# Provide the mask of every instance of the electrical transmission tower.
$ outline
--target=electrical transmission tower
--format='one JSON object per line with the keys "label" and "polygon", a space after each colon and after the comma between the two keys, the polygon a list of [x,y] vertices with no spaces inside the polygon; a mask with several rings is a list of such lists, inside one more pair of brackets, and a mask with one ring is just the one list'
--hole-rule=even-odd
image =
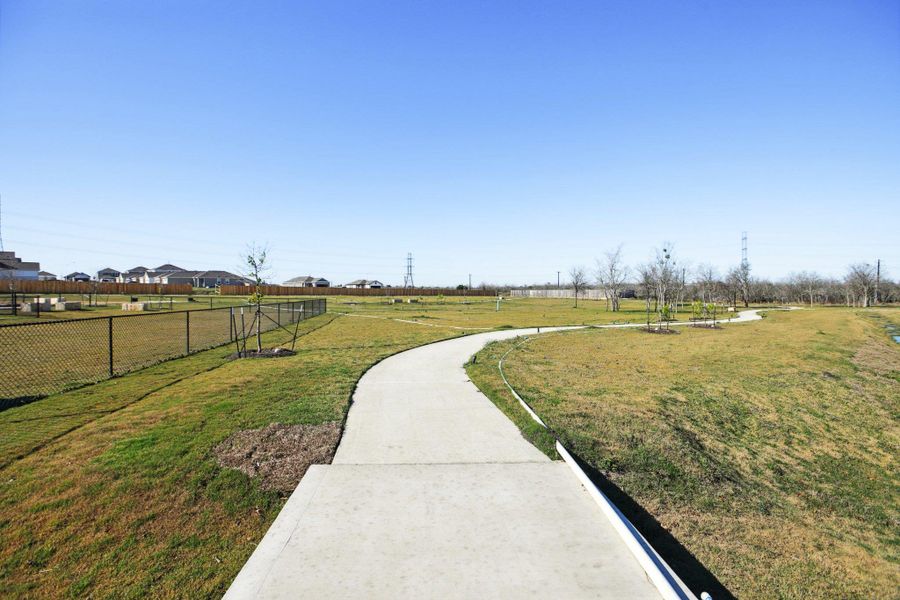
{"label": "electrical transmission tower", "polygon": [[742,235],[742,258],[741,262],[742,266],[746,266],[748,263],[748,251],[747,236],[747,232],[743,230]]}
{"label": "electrical transmission tower", "polygon": [[412,253],[408,253],[406,260],[406,271],[404,277],[404,288],[414,288],[413,271],[413,258]]}

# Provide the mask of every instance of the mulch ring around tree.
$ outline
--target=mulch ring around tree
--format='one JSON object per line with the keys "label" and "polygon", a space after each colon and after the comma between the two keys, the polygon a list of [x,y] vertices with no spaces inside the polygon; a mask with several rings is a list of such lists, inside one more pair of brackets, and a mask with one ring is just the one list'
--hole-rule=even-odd
{"label": "mulch ring around tree", "polygon": [[678,331],[674,329],[662,328],[658,328],[654,327],[648,328],[644,327],[646,328],[642,328],[642,331],[655,334],[678,334]]}
{"label": "mulch ring around tree", "polygon": [[293,356],[297,353],[288,349],[278,347],[280,348],[264,348],[260,351],[252,350],[243,351],[232,354],[230,358],[234,359],[241,358],[278,358],[290,356]]}
{"label": "mulch ring around tree", "polygon": [[223,467],[236,469],[253,478],[258,478],[263,489],[289,493],[294,490],[311,464],[329,464],[333,458],[340,436],[340,422],[329,422],[319,425],[294,425],[272,424],[260,429],[238,431],[220,443],[214,450],[218,464]]}

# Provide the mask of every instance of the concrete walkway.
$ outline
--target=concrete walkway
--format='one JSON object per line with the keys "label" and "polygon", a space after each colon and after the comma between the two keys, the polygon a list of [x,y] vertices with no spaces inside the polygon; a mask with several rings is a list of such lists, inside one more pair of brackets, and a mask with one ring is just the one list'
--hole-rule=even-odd
{"label": "concrete walkway", "polygon": [[576,598],[660,598],[659,593],[600,509],[564,463],[551,461],[523,438],[516,427],[468,380],[462,365],[486,343],[536,332],[532,329],[484,333],[423,346],[388,358],[374,367],[359,381],[345,432],[332,465],[312,466],[228,591],[225,598],[510,598],[533,597]]}

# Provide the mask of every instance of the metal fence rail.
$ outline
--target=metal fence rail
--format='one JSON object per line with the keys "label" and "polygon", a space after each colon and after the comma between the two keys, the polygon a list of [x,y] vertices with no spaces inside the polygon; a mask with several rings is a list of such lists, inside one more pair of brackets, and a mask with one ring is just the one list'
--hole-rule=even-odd
{"label": "metal fence rail", "polygon": [[[0,325],[0,407],[22,400],[40,397],[123,374],[161,362],[232,342],[241,334],[240,310],[244,310],[246,327],[249,331],[255,307],[245,306],[174,312],[127,315]],[[260,321],[262,333],[326,313],[325,298],[262,305],[264,316]]]}

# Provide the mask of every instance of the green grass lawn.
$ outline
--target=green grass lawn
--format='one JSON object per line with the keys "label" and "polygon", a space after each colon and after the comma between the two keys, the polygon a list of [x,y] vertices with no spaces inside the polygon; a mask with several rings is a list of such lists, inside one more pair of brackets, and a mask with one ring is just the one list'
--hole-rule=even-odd
{"label": "green grass lawn", "polygon": [[[900,346],[889,339],[884,325],[900,321],[898,309],[851,310],[834,308],[771,313],[761,322],[726,326],[720,330],[682,328],[680,335],[658,336],[634,330],[583,330],[535,337],[512,351],[503,366],[510,382],[572,449],[629,496],[703,564],[726,589],[709,589],[717,599],[730,593],[743,598],[852,598],[895,597],[900,586],[900,426]],[[497,371],[497,359],[516,342],[502,342],[484,349],[468,374],[542,448],[549,449],[547,434],[535,427],[505,389]],[[638,520],[656,546],[667,542]]]}
{"label": "green grass lawn", "polygon": [[[232,433],[273,423],[316,424],[342,420],[353,386],[365,369],[390,353],[460,333],[396,322],[323,315],[301,324],[311,332],[298,340],[296,356],[277,359],[227,361],[228,348],[211,350],[98,384],[0,412],[0,558],[0,596],[220,597],[274,519],[286,498],[260,488],[258,482],[237,471],[218,467],[211,450]],[[268,345],[284,339],[287,334],[277,331],[266,335]]]}
{"label": "green grass lawn", "polygon": [[[852,596],[863,582],[896,583],[896,541],[884,532],[896,530],[896,511],[884,497],[896,488],[897,357],[884,328],[898,312],[826,310],[772,315],[763,322],[661,337],[630,331],[591,331],[538,338],[510,355],[510,369],[518,385],[577,450],[607,472],[690,547],[734,591],[751,597],[769,589],[782,596],[800,596],[798,588],[822,592],[820,578],[833,575],[840,584],[835,595]],[[498,313],[494,301],[428,298],[417,304],[387,305],[382,298],[337,298],[328,298],[329,314],[303,322],[295,356],[273,360],[228,360],[232,347],[216,348],[0,412],[0,596],[215,597],[222,594],[272,522],[286,498],[238,471],[217,466],[212,449],[233,433],[274,423],[311,425],[342,421],[356,380],[375,362],[402,349],[491,327],[643,321],[643,304],[631,301],[622,313],[606,313],[603,303],[526,299],[504,301]],[[471,374],[537,445],[552,453],[552,437],[530,425],[496,381],[496,355],[506,345],[487,348]],[[266,333],[266,345],[285,343],[286,332]],[[788,551],[799,553],[792,563],[781,558]]]}
{"label": "green grass lawn", "polygon": [[[644,300],[623,300],[620,312],[608,312],[604,301],[588,300],[579,300],[578,308],[574,308],[572,299],[507,298],[501,302],[499,312],[495,298],[474,297],[466,299],[458,297],[441,299],[437,297],[422,297],[415,303],[388,304],[384,298],[333,297],[328,299],[328,311],[376,317],[405,319],[431,325],[463,328],[474,332],[480,329],[532,327],[537,326],[593,324],[617,322],[643,323],[646,317]],[[690,308],[688,307],[677,316],[684,321],[690,319]]]}

